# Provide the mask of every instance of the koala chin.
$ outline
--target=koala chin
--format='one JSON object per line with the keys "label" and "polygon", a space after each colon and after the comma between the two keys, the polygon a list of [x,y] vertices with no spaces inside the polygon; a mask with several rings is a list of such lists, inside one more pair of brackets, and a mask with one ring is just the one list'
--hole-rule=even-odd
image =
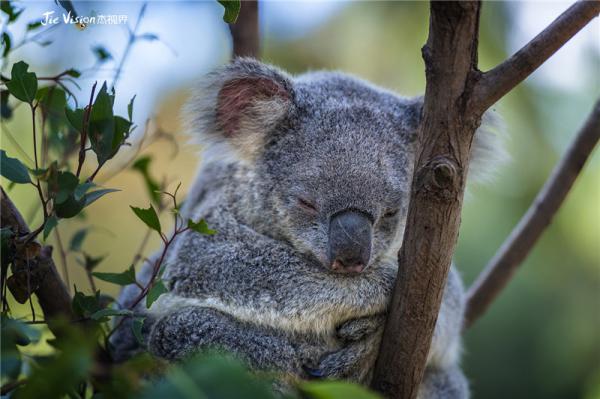
{"label": "koala chin", "polygon": [[[189,132],[203,145],[202,165],[182,210],[183,217],[204,218],[218,233],[210,237],[189,231],[181,235],[169,254],[163,279],[169,290],[148,311],[140,307],[137,311],[149,313],[143,331],[147,346],[139,349],[126,323],[112,338],[116,358],[123,359],[138,350],[147,350],[157,356],[174,361],[203,350],[214,349],[233,353],[254,370],[278,372],[284,382],[312,378],[334,378],[369,384],[381,337],[387,308],[397,273],[396,253],[400,247],[405,223],[413,168],[416,134],[422,107],[421,98],[407,98],[339,72],[315,72],[293,77],[273,66],[242,57],[206,76],[187,107]],[[448,278],[428,360],[426,374],[419,393],[420,398],[468,398],[468,384],[459,367],[461,329],[465,302],[463,286],[454,266]],[[490,160],[497,152],[490,129],[481,128],[474,143],[473,156]],[[121,293],[121,304],[128,305],[140,290],[132,285]],[[147,282],[150,268],[146,264],[138,277]]]}

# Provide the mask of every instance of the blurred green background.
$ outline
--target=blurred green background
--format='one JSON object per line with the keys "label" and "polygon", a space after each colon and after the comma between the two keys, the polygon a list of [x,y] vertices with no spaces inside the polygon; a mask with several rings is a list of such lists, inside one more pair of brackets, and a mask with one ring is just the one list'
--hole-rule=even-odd
{"label": "blurred green background", "polygon": [[[582,173],[560,212],[507,288],[484,317],[466,333],[463,363],[475,398],[600,398],[600,156],[596,152]],[[597,19],[549,63],[495,106],[504,117],[507,130],[506,147],[512,159],[500,168],[490,184],[470,188],[464,210],[456,262],[469,286],[519,220],[600,94],[600,26]],[[424,70],[419,50],[427,38],[428,16],[427,2],[268,2],[261,4],[262,58],[294,73],[321,68],[344,70],[409,96],[424,92]],[[142,154],[152,156],[151,174],[168,182],[171,190],[181,181],[183,191],[187,190],[197,167],[199,148],[189,144],[180,123],[180,110],[196,78],[227,60],[232,49],[226,25],[221,20],[222,8],[215,2],[152,2],[140,24],[141,32],[157,32],[159,39],[141,43],[132,50],[117,88],[117,105],[124,107],[131,96],[137,93],[135,119],[142,128],[147,118],[153,117],[152,128],[175,134],[178,146],[163,138],[142,149]],[[121,271],[129,265],[146,232],[128,206],[146,206],[149,202],[140,174],[129,169],[112,177],[110,168],[99,175],[100,184],[123,190],[95,203],[87,212],[87,219],[62,221],[57,230],[66,243],[78,229],[89,224],[94,226],[83,248],[91,256],[105,256],[98,271]],[[24,59],[38,75],[51,75],[70,67],[85,69],[94,64],[90,47],[102,42],[110,51],[115,59],[83,76],[82,90],[75,93],[85,99],[94,80],[110,79],[126,43],[124,27],[91,26],[81,31],[65,24],[50,32],[54,43],[43,48],[32,43],[19,49],[1,71],[6,75],[12,63]],[[567,7],[569,3],[510,3],[491,2],[484,5],[481,24],[480,69],[491,68],[523,44]],[[19,147],[31,157],[30,115],[24,107],[18,107],[12,120],[2,122],[1,148],[23,160]],[[127,15],[132,26],[142,2],[75,2],[82,15],[94,11]],[[41,221],[33,187],[16,185],[9,194],[33,227]],[[66,260],[71,283],[80,289],[89,290],[86,277],[77,260],[81,256],[70,254]],[[29,20],[40,18],[46,10],[61,11],[52,1],[24,3]],[[159,238],[153,235],[145,250],[146,256],[159,247]],[[98,281],[99,289],[116,295],[115,286]],[[130,154],[124,154],[113,165],[113,171],[126,164]],[[30,314],[28,306],[14,307],[22,315]],[[20,23],[22,31],[28,19],[24,17]],[[168,225],[171,218],[163,217],[163,224]],[[48,243],[56,244],[54,234]],[[132,148],[140,142],[139,134]]]}

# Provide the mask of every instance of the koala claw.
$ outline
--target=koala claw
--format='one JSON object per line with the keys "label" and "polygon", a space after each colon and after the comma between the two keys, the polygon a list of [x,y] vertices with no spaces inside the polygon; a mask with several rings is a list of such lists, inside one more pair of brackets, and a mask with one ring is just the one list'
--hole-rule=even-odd
{"label": "koala claw", "polygon": [[321,379],[325,377],[325,375],[323,371],[317,368],[313,368],[306,365],[302,365],[302,368],[308,377],[308,379]]}

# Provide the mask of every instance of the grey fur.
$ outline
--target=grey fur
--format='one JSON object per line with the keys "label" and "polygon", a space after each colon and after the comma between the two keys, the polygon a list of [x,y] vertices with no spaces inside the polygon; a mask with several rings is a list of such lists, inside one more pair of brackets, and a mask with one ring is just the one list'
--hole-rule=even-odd
{"label": "grey fur", "polygon": [[[397,271],[396,254],[402,241],[414,159],[414,147],[422,99],[407,99],[350,76],[334,72],[307,73],[294,78],[273,67],[248,59],[239,59],[208,76],[189,107],[190,128],[198,131],[205,148],[204,163],[182,211],[184,217],[205,218],[218,233],[211,237],[187,231],[170,252],[164,279],[170,290],[153,305],[147,333],[148,349],[156,355],[173,361],[203,349],[220,348],[237,354],[254,369],[278,371],[291,380],[316,376],[339,378],[369,383],[382,332],[385,315]],[[458,366],[464,301],[463,287],[456,270],[452,266],[435,330],[426,376],[420,391],[420,398],[468,398],[468,385]],[[327,268],[326,253],[329,216],[345,209],[359,210],[374,220],[370,263],[364,272],[356,275],[335,274]],[[218,112],[222,90],[231,81],[252,93],[257,89],[244,87],[244,79],[268,85],[250,105],[232,100],[234,116]],[[137,350],[127,329],[121,329],[113,339],[117,355],[123,358]],[[298,206],[298,197],[307,198],[318,208],[317,214],[308,214]],[[126,287],[120,301],[127,304],[139,291],[134,287]],[[480,136],[475,143],[488,143]],[[235,109],[236,104],[244,104],[244,109]],[[148,279],[148,265],[142,273]]]}

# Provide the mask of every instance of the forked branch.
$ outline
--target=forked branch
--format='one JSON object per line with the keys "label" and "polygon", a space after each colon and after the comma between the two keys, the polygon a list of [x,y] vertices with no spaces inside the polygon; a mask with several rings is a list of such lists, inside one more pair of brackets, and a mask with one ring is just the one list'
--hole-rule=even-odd
{"label": "forked branch", "polygon": [[471,104],[478,110],[485,111],[527,77],[540,66],[594,18],[600,13],[600,0],[578,1],[570,7],[545,29],[522,48],[509,58],[488,72],[484,72],[475,88]]}
{"label": "forked branch", "polygon": [[600,138],[600,100],[598,100],[584,125],[580,130],[567,151],[541,190],[524,216],[493,258],[468,291],[467,310],[465,324],[466,329],[485,312],[492,302],[506,285],[521,263],[526,257],[548,225],[560,207]]}

